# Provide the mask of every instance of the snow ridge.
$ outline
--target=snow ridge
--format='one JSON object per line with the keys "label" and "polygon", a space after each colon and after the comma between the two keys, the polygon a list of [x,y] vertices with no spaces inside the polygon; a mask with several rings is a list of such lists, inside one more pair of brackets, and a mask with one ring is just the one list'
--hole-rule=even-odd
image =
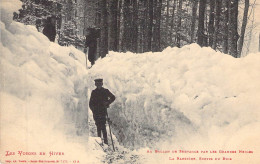
{"label": "snow ridge", "polygon": [[[182,48],[167,48],[163,52],[153,53],[149,52],[144,54],[122,53],[110,52],[106,58],[97,61],[95,65],[90,69],[88,85],[94,79],[98,77],[103,77],[105,87],[109,88],[117,97],[115,102],[108,111],[113,123],[113,129],[119,141],[126,146],[133,148],[152,147],[156,148],[167,140],[168,145],[180,145],[184,146],[183,142],[189,142],[191,137],[194,136],[204,139],[203,143],[218,139],[222,140],[219,145],[223,145],[230,136],[226,136],[225,132],[230,131],[234,133],[240,131],[247,125],[256,123],[259,118],[259,109],[260,88],[258,84],[260,83],[260,76],[258,72],[260,68],[260,54],[251,54],[244,58],[236,59],[228,55],[217,52],[210,48],[201,48],[196,43]],[[203,138],[208,135],[207,139]]]}
{"label": "snow ridge", "polygon": [[[64,152],[65,156],[59,156],[54,160],[78,160],[82,163],[98,163],[100,160],[95,157],[104,153],[94,147],[93,143],[88,144],[88,114],[87,91],[87,75],[85,54],[73,47],[62,47],[55,43],[50,43],[47,37],[37,31],[35,27],[31,26],[27,26],[17,22],[12,21],[13,12],[21,7],[21,2],[18,0],[1,0],[1,19],[0,26],[1,30],[0,55],[0,77],[1,81],[0,92],[0,106],[1,112],[0,116],[1,142],[0,160],[5,163],[5,159],[10,159],[4,151],[11,151],[36,152]],[[36,155],[30,157],[30,160],[36,160],[47,159],[46,156],[40,156]],[[89,151],[98,155],[86,158],[86,155],[90,153]]]}

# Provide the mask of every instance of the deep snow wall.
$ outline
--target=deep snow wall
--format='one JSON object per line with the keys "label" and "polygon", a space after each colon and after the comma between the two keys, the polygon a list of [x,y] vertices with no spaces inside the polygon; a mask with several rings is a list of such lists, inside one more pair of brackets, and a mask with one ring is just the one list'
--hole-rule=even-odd
{"label": "deep snow wall", "polygon": [[[87,141],[88,133],[87,83],[87,76],[85,55],[81,52],[73,47],[62,47],[55,43],[49,42],[47,37],[37,31],[35,27],[31,26],[26,26],[20,23],[12,21],[13,12],[17,10],[21,7],[21,2],[17,0],[1,0],[1,20],[0,24],[1,28],[0,59],[0,77],[1,81],[0,92],[0,125],[1,133],[0,137],[1,145],[0,157],[1,161],[10,158],[4,156],[7,151],[12,151],[47,152],[52,151],[61,152],[65,152],[67,161],[71,158],[75,160],[75,156],[80,161],[80,156],[87,151],[83,149],[86,145],[80,145],[71,143],[66,139],[84,135]],[[30,156],[30,159],[36,158],[38,160],[45,157]],[[82,161],[84,164],[85,156]]]}
{"label": "deep snow wall", "polygon": [[226,145],[230,138],[240,136],[241,142],[244,142],[243,136],[254,134],[254,130],[259,129],[260,93],[260,76],[259,72],[260,68],[260,54],[251,54],[244,58],[237,59],[225,54],[220,53],[208,48],[202,48],[195,44],[191,44],[180,48],[167,48],[163,52],[138,54],[129,53],[119,53],[111,52],[107,57],[97,61],[95,65],[90,69],[88,84],[92,84],[91,89],[95,88],[92,80],[100,77],[104,78],[104,86],[116,95],[116,100],[112,105],[108,111],[113,123],[113,130],[120,142],[126,146],[133,148],[150,147],[161,147],[162,141],[167,143],[184,147],[194,145],[204,144],[209,147],[215,143],[220,146]]}

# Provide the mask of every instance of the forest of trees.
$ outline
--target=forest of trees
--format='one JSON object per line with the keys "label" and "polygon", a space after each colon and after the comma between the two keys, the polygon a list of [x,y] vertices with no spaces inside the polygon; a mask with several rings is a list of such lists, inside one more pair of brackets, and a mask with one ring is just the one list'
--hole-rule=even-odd
{"label": "forest of trees", "polygon": [[[113,1],[100,0],[101,13],[100,15],[104,20],[100,24],[101,30],[108,30],[108,40],[106,41],[108,45],[108,50],[137,52],[160,51],[169,46],[175,46],[180,47],[187,44],[193,43],[197,43],[201,46],[209,46],[216,50],[232,55],[234,57],[240,57],[243,46],[245,32],[248,18],[249,5],[249,0],[164,0],[111,0]],[[239,10],[239,6],[243,8],[243,18],[241,22],[238,16]],[[106,40],[106,36],[101,36],[101,40]],[[103,27],[107,26],[108,21],[108,29]],[[103,7],[107,5],[103,5],[108,3],[107,7]],[[107,12],[109,13],[107,18]]]}
{"label": "forest of trees", "polygon": [[[54,9],[49,9],[49,14],[54,14],[59,17],[63,17],[63,23],[59,29],[62,29],[59,43],[64,45],[64,41],[77,46],[84,46],[84,37],[77,33],[79,26],[77,22],[77,4],[92,5],[94,13],[95,27],[101,29],[101,35],[99,39],[98,48],[99,56],[104,57],[110,50],[123,52],[130,51],[135,53],[139,53],[151,51],[156,52],[160,51],[169,46],[181,47],[188,44],[196,43],[202,46],[208,46],[214,49],[231,55],[236,58],[241,56],[244,40],[249,18],[250,11],[254,6],[254,4],[250,4],[248,0],[84,0],[57,0],[49,3],[56,4]],[[41,4],[44,0],[22,0],[27,6],[27,11],[29,5]],[[84,23],[85,28],[89,27],[88,23]],[[46,15],[46,12],[41,12],[41,16]],[[88,11],[84,11],[85,16],[89,14]]]}
{"label": "forest of trees", "polygon": [[41,32],[45,24],[47,17],[55,16],[56,18],[56,27],[57,31],[58,43],[61,45],[73,45],[76,47],[83,47],[84,43],[85,37],[80,35],[77,35],[78,30],[77,29],[77,19],[75,15],[77,11],[77,6],[75,2],[75,0],[67,0],[69,1],[62,0],[58,1],[50,0],[20,0],[23,2],[22,9],[19,10],[19,13],[14,13],[14,20],[21,22],[28,25],[35,25],[40,32]]}

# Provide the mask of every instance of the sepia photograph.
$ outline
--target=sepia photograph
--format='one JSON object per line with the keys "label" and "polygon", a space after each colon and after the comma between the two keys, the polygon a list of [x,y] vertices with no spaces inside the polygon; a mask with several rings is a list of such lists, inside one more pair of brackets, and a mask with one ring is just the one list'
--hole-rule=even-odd
{"label": "sepia photograph", "polygon": [[260,0],[0,0],[0,36],[1,40],[0,47],[0,164],[204,164],[260,164]]}

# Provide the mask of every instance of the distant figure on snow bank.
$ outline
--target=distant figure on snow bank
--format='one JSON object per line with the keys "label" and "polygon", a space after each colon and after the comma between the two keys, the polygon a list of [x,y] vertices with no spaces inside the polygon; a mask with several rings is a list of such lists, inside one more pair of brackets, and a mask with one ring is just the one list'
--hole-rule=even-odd
{"label": "distant figure on snow bank", "polygon": [[101,130],[103,135],[105,145],[106,144],[108,144],[107,133],[105,124],[106,124],[107,109],[112,102],[114,102],[115,98],[115,97],[109,90],[102,87],[103,85],[103,79],[96,79],[95,82],[96,89],[92,91],[90,99],[89,106],[93,114],[93,118],[94,118],[97,129],[97,134],[101,139]]}
{"label": "distant figure on snow bank", "polygon": [[48,37],[51,42],[54,42],[55,41],[56,33],[56,20],[55,16],[51,16],[53,17],[48,17],[43,30],[43,34]]}
{"label": "distant figure on snow bank", "polygon": [[89,48],[88,53],[88,59],[91,63],[91,65],[94,65],[96,57],[97,51],[97,40],[100,36],[100,29],[92,28],[88,28],[87,31],[85,46]]}

